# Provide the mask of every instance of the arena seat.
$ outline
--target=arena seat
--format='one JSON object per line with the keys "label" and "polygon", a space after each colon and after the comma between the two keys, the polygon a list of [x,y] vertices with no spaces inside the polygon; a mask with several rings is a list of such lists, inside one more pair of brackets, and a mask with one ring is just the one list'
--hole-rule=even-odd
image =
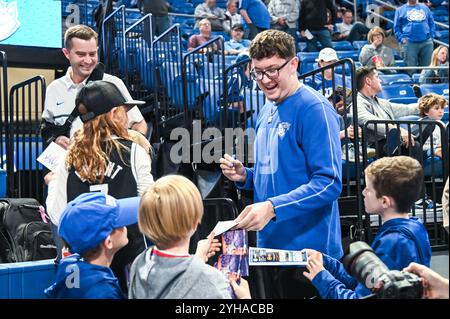
{"label": "arena seat", "polygon": [[441,95],[449,95],[449,84],[447,83],[443,83],[439,84],[424,84],[420,85],[420,89],[423,96],[424,95],[430,93],[435,93]]}
{"label": "arena seat", "polygon": [[368,41],[364,40],[360,40],[362,41],[353,41],[352,44],[354,48],[355,49],[359,51],[361,51],[362,47],[364,47],[364,45],[368,44]]}
{"label": "arena seat", "polygon": [[409,85],[400,84],[398,85],[384,86],[382,90],[378,95],[379,97],[387,99],[396,98],[412,97],[416,97],[414,92],[411,86]]}
{"label": "arena seat", "polygon": [[412,84],[412,82],[411,77],[407,74],[403,73],[393,74],[387,74],[379,73],[379,76],[382,81],[383,86],[384,85],[401,84]]}
{"label": "arena seat", "polygon": [[355,50],[352,44],[348,41],[344,41],[346,40],[342,41],[332,41],[332,46],[334,50],[339,51],[351,51]]}

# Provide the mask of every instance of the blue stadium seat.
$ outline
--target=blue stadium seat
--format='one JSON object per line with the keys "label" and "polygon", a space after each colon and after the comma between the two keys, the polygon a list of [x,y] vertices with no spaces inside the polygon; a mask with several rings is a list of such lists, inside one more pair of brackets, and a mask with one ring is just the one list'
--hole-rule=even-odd
{"label": "blue stadium seat", "polygon": [[440,120],[446,124],[448,124],[449,120],[449,107],[447,106],[444,110],[444,114],[442,119]]}
{"label": "blue stadium seat", "polygon": [[339,59],[349,58],[353,60],[354,61],[359,61],[359,51],[352,50],[354,51],[337,51],[337,56],[338,54]]}
{"label": "blue stadium seat", "polygon": [[448,83],[443,83],[439,84],[424,84],[420,85],[420,89],[423,96],[424,95],[430,93],[435,93],[441,95],[449,95],[449,87]]}
{"label": "blue stadium seat", "polygon": [[391,98],[390,97],[389,102],[393,103],[404,104],[410,104],[419,102],[417,97],[399,97],[397,98]]}
{"label": "blue stadium seat", "polygon": [[360,40],[362,41],[353,41],[353,44],[352,42],[354,49],[355,49],[359,51],[361,50],[364,45],[368,44],[368,41],[364,40]]}
{"label": "blue stadium seat", "polygon": [[[396,84],[412,84],[412,80],[408,74],[401,73],[397,74],[385,74],[379,73],[379,76],[382,81],[383,86],[384,85],[390,85],[395,83],[396,81]],[[403,83],[398,83],[401,82]]]}
{"label": "blue stadium seat", "polygon": [[307,47],[307,46],[306,42],[298,42],[297,45],[298,50],[301,52],[305,52]]}
{"label": "blue stadium seat", "polygon": [[300,52],[296,54],[299,59],[300,63],[300,71],[299,69],[300,74],[303,74],[312,70],[313,70],[313,66],[315,62],[315,60],[318,56],[319,52]]}
{"label": "blue stadium seat", "polygon": [[352,51],[355,49],[349,41],[332,41],[332,45],[334,50],[339,51]]}
{"label": "blue stadium seat", "polygon": [[417,84],[419,83],[420,73],[416,73],[412,74],[411,78],[412,78],[413,83]]}
{"label": "blue stadium seat", "polygon": [[415,97],[415,93],[410,85],[403,85],[402,84],[398,85],[384,86],[382,91],[378,94],[379,97],[387,99],[396,98]]}

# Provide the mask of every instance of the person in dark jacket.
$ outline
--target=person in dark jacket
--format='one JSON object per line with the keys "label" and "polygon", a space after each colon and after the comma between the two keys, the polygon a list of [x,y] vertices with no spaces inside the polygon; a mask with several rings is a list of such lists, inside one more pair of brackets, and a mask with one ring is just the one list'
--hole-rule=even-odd
{"label": "person in dark jacket", "polygon": [[[336,12],[333,0],[303,0],[301,3],[299,23],[299,29],[302,37],[306,38],[307,46],[307,50],[310,52],[319,51],[316,41],[320,42],[323,48],[328,47],[332,48],[331,35],[330,31],[327,26],[335,23]],[[331,23],[327,23],[327,9],[330,10],[332,19]]]}
{"label": "person in dark jacket", "polygon": [[[423,181],[423,170],[421,164],[416,160],[407,156],[398,156],[394,157],[384,157],[374,162],[365,169],[366,187],[363,192],[365,206],[367,213],[380,215],[383,223],[378,232],[372,244],[374,251],[389,270],[401,270],[413,262],[429,266],[431,257],[431,248],[426,228],[417,217],[408,217],[409,211],[420,194]],[[353,299],[370,295],[370,283],[359,283],[345,271],[342,263],[331,257],[312,250],[308,251],[309,259],[305,275],[319,291],[321,297],[325,299]]]}
{"label": "person in dark jacket", "polygon": [[61,260],[58,267],[55,283],[44,291],[47,297],[53,299],[120,299],[124,298],[117,279],[109,267],[116,252],[128,244],[126,226],[137,223],[137,214],[139,202],[139,197],[118,200],[101,192],[83,193],[68,204],[61,217],[58,231],[72,254]]}

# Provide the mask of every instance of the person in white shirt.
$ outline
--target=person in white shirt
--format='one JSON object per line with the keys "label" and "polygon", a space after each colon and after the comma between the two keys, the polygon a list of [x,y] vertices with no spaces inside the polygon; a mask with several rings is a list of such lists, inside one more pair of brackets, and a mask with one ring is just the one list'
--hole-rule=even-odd
{"label": "person in white shirt", "polygon": [[270,28],[283,31],[293,36],[295,41],[298,42],[297,30],[298,26],[297,25],[299,17],[300,5],[300,0],[271,0],[268,6],[268,10],[272,19]]}
{"label": "person in white shirt", "polygon": [[346,40],[351,42],[355,41],[364,40],[367,38],[367,34],[369,33],[370,29],[360,22],[353,23],[353,12],[350,10],[346,10],[343,15],[343,22],[336,24],[337,30],[339,33],[336,40]]}
{"label": "person in white shirt", "polygon": [[[65,46],[62,50],[65,56],[69,61],[70,65],[65,76],[53,81],[47,88],[44,109],[42,116],[43,122],[51,125],[47,125],[48,129],[47,136],[44,137],[44,129],[43,134],[44,143],[55,142],[66,149],[70,142],[70,138],[77,129],[82,127],[81,123],[77,118],[72,124],[70,135],[68,133],[64,134],[57,130],[57,126],[62,126],[75,108],[75,98],[80,89],[85,86],[89,78],[96,68],[98,60],[97,33],[88,26],[78,25],[68,29],[65,34]],[[147,134],[147,125],[139,109],[135,107],[128,112],[129,127],[143,134]],[[128,100],[132,99],[124,83],[117,77],[107,74],[101,74],[102,79],[113,83],[120,89],[122,93]]]}
{"label": "person in white shirt", "polygon": [[231,27],[232,27],[236,24],[241,24],[241,16],[238,12],[238,0],[228,0],[227,5],[227,11],[224,13],[231,22]]}

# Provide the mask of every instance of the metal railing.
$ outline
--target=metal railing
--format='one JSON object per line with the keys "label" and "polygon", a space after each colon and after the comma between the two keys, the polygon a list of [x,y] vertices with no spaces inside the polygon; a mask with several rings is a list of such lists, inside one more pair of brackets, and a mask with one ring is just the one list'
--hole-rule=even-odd
{"label": "metal railing", "polygon": [[156,140],[160,140],[160,138],[169,134],[171,129],[182,123],[184,115],[183,111],[184,103],[183,98],[182,51],[181,38],[179,24],[175,24],[155,39],[152,44],[154,88],[155,96],[155,112]]}
{"label": "metal railing", "polygon": [[125,78],[126,70],[126,62],[125,55],[126,51],[125,32],[125,6],[122,5],[105,18],[102,25],[102,34],[103,54],[105,67],[105,71],[109,73],[117,76],[123,79]]}
{"label": "metal railing", "polygon": [[44,186],[43,177],[43,169],[36,160],[39,154],[42,153],[42,142],[40,134],[40,117],[43,111],[46,86],[44,77],[37,76],[12,86],[9,96],[9,108],[6,112],[8,117],[8,124],[5,129],[5,134],[7,138],[6,152],[7,160],[8,197],[29,197],[36,198],[39,202],[43,203],[43,190]]}
{"label": "metal railing", "polygon": [[[352,88],[356,88],[355,65],[353,59],[345,58],[335,63],[300,75],[301,81],[319,91],[328,98],[338,113],[342,116],[341,133],[343,129],[343,135],[341,140],[343,156],[342,176],[343,188],[339,200],[341,204],[341,216],[346,216],[356,219],[356,232],[350,235],[360,239],[364,237],[364,230],[362,216],[363,209],[362,205],[361,188],[361,181],[362,177],[361,166],[362,161],[360,145],[360,137],[356,132],[358,131],[357,106],[356,100],[357,92]],[[354,128],[354,137],[350,138],[346,129],[351,124]],[[325,80],[326,73],[329,73],[331,80],[331,86],[327,87]],[[349,111],[351,111],[352,116],[351,117]]]}
{"label": "metal railing", "polygon": [[152,49],[153,30],[152,29],[152,14],[147,14],[128,28],[125,32],[125,82],[132,96],[137,99],[145,100],[153,90],[154,86],[153,60]]}
{"label": "metal railing", "polygon": [[226,95],[226,84],[223,78],[225,69],[224,46],[224,42],[223,38],[219,36],[203,44],[184,55],[182,62],[183,78],[183,90],[184,112],[186,121],[196,120],[200,120],[203,127],[209,127],[224,128],[225,124],[219,113],[218,102],[220,98]]}
{"label": "metal railing", "polygon": [[8,88],[7,65],[7,57],[6,52],[0,51],[0,113],[0,132],[1,136],[0,143],[0,168],[5,170],[6,166],[6,141],[4,138],[5,129],[8,125],[8,118],[7,114],[8,108]]}

